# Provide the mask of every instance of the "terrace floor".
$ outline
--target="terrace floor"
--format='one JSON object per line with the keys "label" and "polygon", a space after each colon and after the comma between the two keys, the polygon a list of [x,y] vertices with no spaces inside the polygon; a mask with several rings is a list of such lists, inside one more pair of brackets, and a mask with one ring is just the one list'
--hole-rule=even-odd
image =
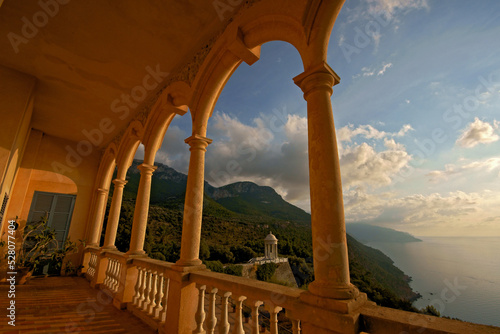
{"label": "terrace floor", "polygon": [[16,286],[16,316],[15,327],[8,324],[9,320],[6,316],[6,309],[10,300],[7,295],[9,285],[0,285],[0,333],[4,334],[17,333],[27,334],[32,333],[92,333],[96,334],[103,333],[139,333],[143,334],[156,333],[151,328],[127,311],[121,311],[115,308],[109,300],[108,296],[96,289],[91,288],[87,280],[81,277],[48,277],[46,278],[34,278],[25,285]]}

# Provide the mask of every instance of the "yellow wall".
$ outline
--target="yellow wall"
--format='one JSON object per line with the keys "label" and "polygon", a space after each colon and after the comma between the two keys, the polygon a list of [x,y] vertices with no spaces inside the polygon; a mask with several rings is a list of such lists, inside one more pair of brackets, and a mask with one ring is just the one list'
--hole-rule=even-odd
{"label": "yellow wall", "polygon": [[[15,177],[22,158],[28,137],[33,109],[33,90],[35,86],[35,78],[10,69],[0,66],[0,116],[2,128],[0,132],[0,204],[3,202],[5,195],[10,196]],[[2,219],[2,228],[6,219]],[[10,205],[10,201],[6,203]]]}
{"label": "yellow wall", "polygon": [[[76,167],[68,167],[66,163],[66,146],[75,146],[76,143],[44,134],[37,130],[32,130],[30,136],[22,162],[17,175],[7,214],[7,219],[13,219],[17,216],[21,226],[26,223],[32,200],[35,191],[59,193],[76,195],[76,200],[70,227],[69,234],[72,240],[84,239],[86,227],[92,196],[92,192],[98,167],[99,154],[90,155]],[[54,169],[54,163],[67,166],[68,170],[63,174],[57,173]]]}

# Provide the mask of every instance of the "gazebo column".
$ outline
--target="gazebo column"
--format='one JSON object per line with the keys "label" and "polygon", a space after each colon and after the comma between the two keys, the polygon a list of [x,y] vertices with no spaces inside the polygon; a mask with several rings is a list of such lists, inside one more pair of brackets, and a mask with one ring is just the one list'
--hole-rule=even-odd
{"label": "gazebo column", "polygon": [[116,249],[115,243],[120,215],[124,186],[126,185],[127,181],[120,179],[116,179],[112,181],[114,185],[113,195],[107,224],[104,243],[103,248],[108,249]]}
{"label": "gazebo column", "polygon": [[204,185],[205,151],[207,147],[213,140],[198,135],[194,135],[184,140],[190,147],[190,159],[185,200],[183,222],[180,259],[175,263],[179,266],[192,266],[199,265],[203,262],[199,258],[199,254],[201,231],[203,203]]}
{"label": "gazebo column", "polygon": [[138,190],[136,201],[131,235],[130,248],[127,254],[132,255],[143,255],[146,253],[143,249],[145,239],[149,206],[151,188],[152,174],[158,167],[144,163],[136,167],[140,170],[141,174]]}
{"label": "gazebo column", "polygon": [[304,91],[304,98],[307,102],[309,167],[312,229],[315,279],[309,286],[310,293],[323,298],[338,299],[355,299],[360,292],[350,283],[342,189],[338,151],[332,109],[331,102],[332,86],[338,83],[340,79],[334,71],[324,62],[319,66],[309,69],[300,75],[294,78],[294,82]]}
{"label": "gazebo column", "polygon": [[97,196],[95,209],[95,213],[93,221],[93,224],[90,236],[88,246],[99,246],[100,233],[102,226],[103,219],[106,206],[106,201],[108,194],[108,189],[98,188],[97,191]]}

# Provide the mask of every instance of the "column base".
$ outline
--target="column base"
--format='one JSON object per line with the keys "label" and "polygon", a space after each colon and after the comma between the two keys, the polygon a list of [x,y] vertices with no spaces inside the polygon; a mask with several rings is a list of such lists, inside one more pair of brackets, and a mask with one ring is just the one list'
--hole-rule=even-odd
{"label": "column base", "polygon": [[359,294],[359,290],[355,286],[351,284],[347,285],[341,285],[341,286],[329,283],[322,283],[314,281],[309,285],[308,289],[312,294],[319,297],[331,299],[346,300],[355,299]]}
{"label": "column base", "polygon": [[355,311],[366,304],[368,299],[365,293],[359,293],[355,298],[349,299],[337,299],[331,298],[324,296],[319,296],[309,291],[300,294],[300,300],[305,303],[311,305],[327,310],[332,311],[336,313],[349,314]]}
{"label": "column base", "polygon": [[136,250],[132,251],[130,250],[125,253],[125,254],[130,256],[131,255],[138,255],[147,256],[146,252],[143,250]]}
{"label": "column base", "polygon": [[101,250],[117,250],[117,247],[113,245],[114,246],[105,246],[101,247]]}
{"label": "column base", "polygon": [[200,259],[192,260],[183,260],[179,259],[175,264],[176,266],[183,267],[194,266],[198,266],[202,265],[202,261]]}

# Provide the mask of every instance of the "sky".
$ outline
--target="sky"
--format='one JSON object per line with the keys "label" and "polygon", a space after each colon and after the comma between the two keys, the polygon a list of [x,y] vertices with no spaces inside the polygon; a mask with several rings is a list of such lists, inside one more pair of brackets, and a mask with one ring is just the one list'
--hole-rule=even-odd
{"label": "sky", "polygon": [[[348,224],[360,222],[392,228],[419,236],[500,236],[500,1],[438,0],[347,0],[335,24],[329,44],[328,63],[342,79],[334,88],[332,101],[340,158],[346,220]],[[243,180],[273,187],[289,202],[310,212],[308,172],[306,104],[299,88],[293,84],[293,77],[304,71],[298,52],[285,42],[271,42],[262,46],[260,60],[250,67],[244,63],[237,69],[222,92],[209,123],[207,135],[214,141],[207,149],[205,179],[213,185],[219,186]],[[183,140],[191,134],[190,116],[173,119],[156,160],[186,174],[189,160],[189,152]]]}

